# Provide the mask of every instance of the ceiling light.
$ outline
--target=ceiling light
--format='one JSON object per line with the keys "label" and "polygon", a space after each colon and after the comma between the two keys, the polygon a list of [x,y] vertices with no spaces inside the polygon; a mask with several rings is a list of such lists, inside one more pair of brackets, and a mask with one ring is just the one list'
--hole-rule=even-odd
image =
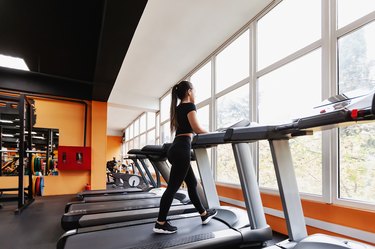
{"label": "ceiling light", "polygon": [[10,68],[23,70],[28,71],[30,71],[26,64],[24,60],[20,58],[9,56],[4,55],[0,54],[0,66]]}

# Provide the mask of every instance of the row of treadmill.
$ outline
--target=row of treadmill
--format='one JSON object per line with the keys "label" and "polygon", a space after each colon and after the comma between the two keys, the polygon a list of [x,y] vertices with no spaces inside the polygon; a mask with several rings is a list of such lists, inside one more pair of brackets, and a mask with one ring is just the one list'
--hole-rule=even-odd
{"label": "row of treadmill", "polygon": [[[168,183],[170,168],[166,156],[170,144],[156,145],[148,145],[140,149],[133,149],[128,152],[142,174],[138,175],[129,174],[122,180],[128,184],[122,189],[86,191],[79,193],[80,201],[68,203],[61,221],[62,226],[66,232],[58,241],[57,248],[74,249],[89,248],[93,249],[166,248],[238,248],[257,246],[273,249],[289,248],[302,249],[312,249],[375,248],[370,245],[346,239],[320,234],[308,235],[292,161],[289,140],[297,136],[309,135],[316,130],[324,130],[360,122],[367,122],[375,119],[375,94],[371,93],[350,98],[345,95],[331,97],[316,110],[316,114],[294,120],[287,124],[267,125],[260,125],[243,120],[226,129],[210,133],[195,135],[192,141],[192,160],[196,160],[201,180],[198,191],[205,207],[218,209],[218,213],[209,224],[202,226],[200,217],[191,203],[186,191],[180,189],[176,194],[168,217],[172,224],[178,227],[178,233],[171,235],[154,234],[152,230],[158,214],[160,199],[164,189],[160,187],[160,176]],[[271,152],[288,232],[288,239],[271,246],[264,242],[272,239],[272,231],[266,220],[259,189],[255,167],[250,144],[262,140],[268,140]],[[226,143],[231,143],[243,194],[246,209],[221,205],[210,165],[208,149]],[[151,163],[157,180],[153,180],[147,166],[146,161]]]}

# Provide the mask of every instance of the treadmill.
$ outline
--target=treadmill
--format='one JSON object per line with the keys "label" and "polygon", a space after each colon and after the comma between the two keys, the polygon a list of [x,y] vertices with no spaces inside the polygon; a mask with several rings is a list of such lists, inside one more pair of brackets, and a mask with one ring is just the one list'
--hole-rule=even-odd
{"label": "treadmill", "polygon": [[[145,159],[130,155],[128,158],[129,159],[133,160],[134,164],[141,175],[142,180],[140,180],[138,175],[130,174],[122,174],[122,179],[124,183],[123,187],[114,189],[91,190],[86,190],[78,193],[76,197],[80,200],[87,196],[105,196],[110,195],[127,194],[131,192],[144,192],[149,190],[150,188],[149,182],[146,177],[138,162],[140,160]],[[135,186],[134,181],[138,183]],[[147,172],[148,170],[146,167],[145,171]],[[152,186],[155,187],[157,186]]]}
{"label": "treadmill", "polygon": [[[61,217],[61,226],[66,231],[76,228],[120,222],[134,220],[147,217],[152,218],[157,217],[161,197],[164,192],[165,188],[161,189],[153,189],[146,193],[137,193],[125,195],[115,195],[104,197],[85,197],[87,198],[96,199],[101,198],[100,201],[94,202],[93,201],[87,202],[71,202],[66,205],[65,210],[66,213]],[[170,211],[172,215],[177,214],[196,212],[194,206],[190,204],[190,200],[186,191],[184,190],[179,190],[176,194]],[[169,145],[164,146],[150,147],[145,148],[147,152],[139,150],[131,150],[129,153],[137,154],[138,158],[152,152],[155,159],[159,153],[159,159],[165,161],[166,157],[164,155]],[[165,171],[164,173],[168,173],[168,177],[165,176],[168,180],[169,172]],[[122,198],[113,199],[113,197],[120,197]],[[103,201],[102,199],[106,199],[108,201]],[[143,167],[147,167],[145,163]]]}
{"label": "treadmill", "polygon": [[[97,226],[82,228],[71,230],[61,236],[57,244],[58,249],[66,248],[71,249],[88,247],[93,249],[100,248],[122,249],[129,248],[233,248],[239,246],[261,244],[265,241],[272,239],[272,232],[269,226],[265,222],[265,216],[263,211],[259,216],[253,216],[253,210],[246,211],[240,208],[220,206],[219,198],[216,191],[215,184],[208,159],[208,155],[207,148],[223,143],[225,131],[205,134],[195,136],[192,143],[202,181],[204,197],[204,204],[206,208],[214,208],[218,210],[218,214],[206,225],[202,225],[200,216],[197,212],[193,213],[169,216],[169,220],[180,229],[176,234],[165,236],[159,234],[153,233],[152,229],[155,223],[156,218],[138,220],[102,226]],[[254,203],[249,208],[262,208],[262,203]],[[259,227],[252,227],[250,220],[258,220]],[[260,195],[259,188],[257,194]],[[252,191],[253,195],[257,191]]]}
{"label": "treadmill", "polygon": [[[321,106],[317,108],[316,114],[298,119],[288,124],[268,126],[255,126],[243,128],[234,128],[228,129],[225,136],[225,140],[231,142],[234,152],[240,160],[237,163],[239,168],[246,169],[242,163],[246,161],[252,161],[249,149],[241,151],[241,148],[249,148],[248,143],[263,140],[268,140],[270,146],[279,189],[284,214],[286,221],[289,239],[267,248],[274,249],[286,248],[301,249],[311,249],[315,248],[324,249],[342,249],[346,248],[365,249],[375,248],[370,245],[347,239],[320,234],[307,235],[306,225],[300,198],[289,145],[289,140],[295,136],[308,135],[317,130],[323,130],[335,128],[342,126],[348,126],[354,123],[367,122],[375,119],[375,91],[365,95],[350,98],[348,93],[334,96],[325,101]],[[245,185],[250,186],[251,182],[246,181]]]}
{"label": "treadmill", "polygon": [[[92,202],[105,202],[121,200],[127,200],[135,198],[133,194],[137,194],[137,198],[150,198],[161,194],[157,191],[150,191],[155,188],[147,184],[148,180],[145,175],[137,161],[141,161],[147,158],[143,155],[131,155],[130,158],[136,162],[136,166],[141,175],[142,176],[131,174],[121,174],[124,181],[124,186],[127,187],[122,189],[104,190],[94,190],[81,192],[76,196],[81,200],[67,203],[65,208],[65,212],[69,212],[71,210],[76,210],[81,208],[74,208],[71,206],[80,206],[85,203]],[[148,170],[146,167],[145,169],[146,173]],[[142,163],[143,167],[146,165]]]}

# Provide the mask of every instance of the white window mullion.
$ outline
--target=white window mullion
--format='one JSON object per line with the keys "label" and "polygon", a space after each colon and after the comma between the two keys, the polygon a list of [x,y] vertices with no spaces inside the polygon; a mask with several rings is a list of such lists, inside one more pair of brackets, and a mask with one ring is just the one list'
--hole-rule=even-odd
{"label": "white window mullion", "polygon": [[[332,18],[334,14],[331,9],[332,2],[335,2],[331,0],[328,1],[322,0],[322,29],[322,65],[321,63],[322,71],[322,100],[327,98],[332,95],[331,92],[332,79],[331,74],[332,70],[334,70],[331,66],[331,61],[336,57],[332,57],[332,53],[331,49],[333,49],[331,45],[332,33],[335,29],[332,23],[336,21]],[[327,203],[332,203],[332,169],[334,165],[332,159],[333,153],[333,142],[331,134],[331,130],[327,130],[322,132],[322,193],[323,201]]]}
{"label": "white window mullion", "polygon": [[[210,101],[211,99],[210,110],[210,130],[213,131],[217,129],[216,118],[217,118],[217,114],[216,109],[217,111],[216,104],[216,56],[212,58],[211,69],[211,96]],[[213,176],[216,181],[217,177],[217,147],[213,147],[211,150],[211,159],[212,157],[211,164],[211,168],[213,172]]]}
{"label": "white window mullion", "polygon": [[[249,28],[250,29],[249,36],[250,34],[249,45],[250,46],[249,53],[249,70],[250,74],[249,83],[249,118],[251,122],[257,122],[257,89],[256,84],[257,80],[256,75],[257,66],[256,62],[257,60],[256,45],[256,22],[252,22]],[[256,173],[258,182],[259,182],[259,171],[258,156],[257,143],[250,143],[250,148],[252,155],[253,164],[255,168]]]}

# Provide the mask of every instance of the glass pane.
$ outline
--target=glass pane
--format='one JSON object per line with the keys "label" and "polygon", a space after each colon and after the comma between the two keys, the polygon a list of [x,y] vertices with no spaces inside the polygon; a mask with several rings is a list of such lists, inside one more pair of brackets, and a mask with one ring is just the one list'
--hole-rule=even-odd
{"label": "glass pane", "polygon": [[[259,123],[267,124],[288,123],[294,118],[301,117],[308,112],[315,106],[321,102],[321,51],[319,49],[272,72],[258,79],[258,99],[259,103],[258,108]],[[290,140],[294,166],[295,168],[300,191],[315,194],[321,194],[322,170],[322,152],[321,145],[322,141],[320,133],[318,132],[312,136],[308,136]],[[263,187],[276,188],[276,183],[270,150],[267,142],[259,142],[259,151],[260,185]]]}
{"label": "glass pane", "polygon": [[155,129],[150,130],[147,134],[147,143],[148,145],[152,145],[155,144]]}
{"label": "glass pane", "polygon": [[140,135],[139,134],[139,119],[137,119],[136,121],[135,119],[134,126],[134,136]]}
{"label": "glass pane", "polygon": [[[374,158],[375,132],[375,124],[361,124],[340,129],[339,144],[339,168],[340,176],[339,197],[356,200],[370,202],[375,202],[374,185],[375,168],[373,162]],[[340,93],[344,93],[348,91],[359,90],[369,91],[375,89],[375,41],[373,36],[375,29],[375,22],[372,23],[339,39],[339,89]]]}
{"label": "glass pane", "polygon": [[164,97],[161,101],[160,115],[161,119],[160,122],[162,122],[168,119],[169,119],[170,113],[171,96],[169,93],[168,95]]}
{"label": "glass pane", "polygon": [[208,131],[209,131],[209,105],[207,105],[203,107],[198,109],[197,112],[197,117],[199,122],[202,127]]}
{"label": "glass pane", "polygon": [[208,63],[199,70],[196,73],[191,76],[191,81],[195,89],[196,89],[195,94],[195,100],[196,104],[197,104],[204,100],[208,99],[211,95],[211,61]]}
{"label": "glass pane", "polygon": [[338,40],[339,72],[339,92],[342,93],[355,90],[360,90],[369,91],[375,89],[375,35],[374,37],[375,29],[375,21],[343,37]]}
{"label": "glass pane", "polygon": [[134,128],[134,124],[132,123],[129,128],[129,137],[130,139],[134,137],[134,130],[133,132]]}
{"label": "glass pane", "polygon": [[161,128],[162,135],[161,139],[161,143],[163,144],[169,142],[171,142],[170,126],[170,122],[168,122],[164,124]]}
{"label": "glass pane", "polygon": [[245,85],[217,99],[217,128],[223,128],[233,124],[241,120],[245,119],[249,119],[249,84],[245,84]]}
{"label": "glass pane", "polygon": [[140,149],[140,145],[139,136],[138,136],[134,138],[133,143],[133,148],[136,149]]}
{"label": "glass pane", "polygon": [[[322,145],[321,132],[317,132],[310,136],[304,136],[289,140],[293,163],[293,164],[297,178],[298,188],[300,192],[319,195],[322,195],[322,150],[321,143]],[[259,141],[259,176],[260,186],[268,188],[278,189],[269,143],[266,141]]]}
{"label": "glass pane", "polygon": [[127,152],[129,149],[128,150],[129,146],[129,143],[127,142],[128,143],[124,143],[122,147],[122,154],[123,156],[127,154]]}
{"label": "glass pane", "polygon": [[140,133],[142,133],[146,131],[146,114],[143,114],[140,118],[140,122],[139,120],[140,126]]}
{"label": "glass pane", "polygon": [[321,1],[317,0],[284,0],[262,18],[258,22],[258,39],[257,43],[258,49],[258,69],[261,69],[283,58],[321,38]]}
{"label": "glass pane", "polygon": [[337,1],[338,7],[337,6],[338,16],[338,28],[340,28],[366,15],[374,11],[375,11],[375,1],[373,0],[339,0]]}
{"label": "glass pane", "polygon": [[156,114],[152,112],[148,112],[147,115],[147,130],[148,130],[155,127],[155,123],[156,119],[155,120]]}
{"label": "glass pane", "polygon": [[159,137],[160,135],[160,130],[159,132],[160,128],[160,122],[159,121],[160,115],[159,112],[156,116],[156,137]]}
{"label": "glass pane", "polygon": [[126,128],[125,135],[125,141],[127,141],[131,138],[130,137],[129,133],[130,135],[129,131],[130,129],[128,128],[130,127]]}
{"label": "glass pane", "polygon": [[200,176],[196,161],[191,161],[191,166],[193,170],[194,174],[196,178],[196,179],[200,179]]}
{"label": "glass pane", "polygon": [[275,172],[272,158],[269,143],[268,141],[259,141],[259,186],[267,188],[278,189],[278,187]]}
{"label": "glass pane", "polygon": [[321,102],[321,50],[318,49],[266,75],[259,78],[258,83],[258,108],[259,122],[264,124],[287,123],[293,119],[304,115]]}
{"label": "glass pane", "polygon": [[308,193],[311,194],[322,195],[322,143],[321,132],[314,132],[314,134],[310,136],[304,136],[298,137],[290,140],[290,145],[293,162],[294,167],[297,178],[298,188],[300,192]]}
{"label": "glass pane", "polygon": [[143,148],[146,144],[146,134],[142,134],[140,137],[140,142],[139,149]]}
{"label": "glass pane", "polygon": [[[196,161],[194,160],[195,161],[191,161],[191,165],[195,175],[197,179],[201,179],[199,172],[198,166]],[[211,156],[212,150],[211,148],[207,148],[207,151],[210,165],[212,165],[211,162]]]}
{"label": "glass pane", "polygon": [[134,148],[134,143],[132,139],[130,142],[129,140],[129,144],[128,151]]}
{"label": "glass pane", "polygon": [[349,199],[375,203],[375,166],[374,162],[375,158],[375,124],[371,123],[372,124],[364,124],[351,126],[339,129],[340,139],[339,147],[340,149],[339,166],[340,164],[339,173],[340,184],[339,191],[339,197]]}
{"label": "glass pane", "polygon": [[217,146],[217,181],[226,183],[235,184],[240,184],[239,178],[236,166],[232,148],[231,144],[223,144],[225,145],[221,145]]}
{"label": "glass pane", "polygon": [[249,76],[249,60],[250,56],[249,51],[249,31],[247,30],[220,53],[216,58],[216,92],[219,92],[232,85],[244,79]]}

